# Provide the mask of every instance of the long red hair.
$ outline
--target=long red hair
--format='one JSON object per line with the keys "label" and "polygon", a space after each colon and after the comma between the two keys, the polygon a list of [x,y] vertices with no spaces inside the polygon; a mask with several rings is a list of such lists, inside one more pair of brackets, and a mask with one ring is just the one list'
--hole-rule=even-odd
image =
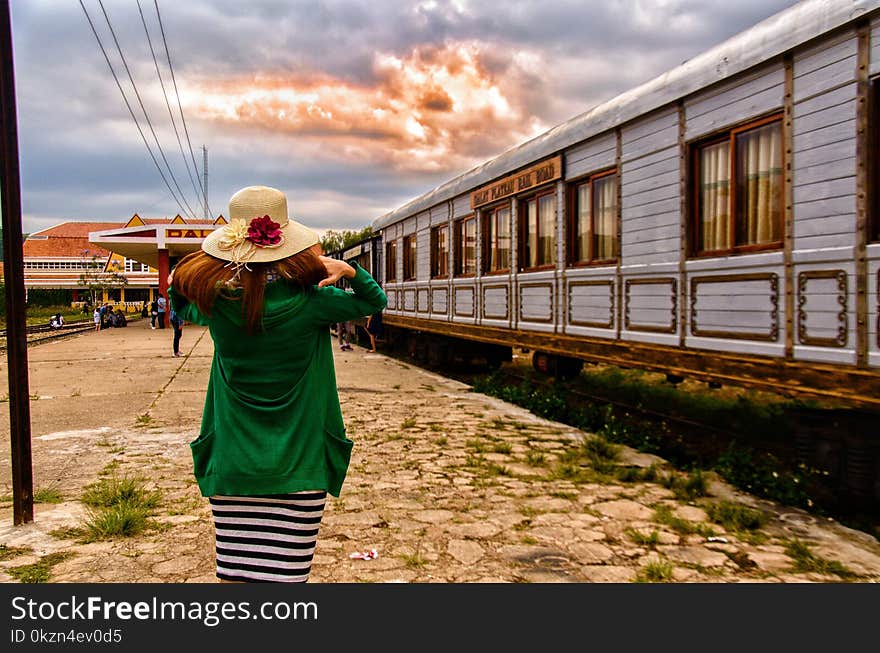
{"label": "long red hair", "polygon": [[[202,313],[209,316],[218,296],[242,302],[242,312],[248,333],[255,333],[260,327],[267,274],[271,271],[293,285],[307,291],[327,276],[326,268],[319,258],[321,251],[320,245],[315,245],[287,258],[265,263],[249,263],[248,268],[242,268],[234,285],[229,285],[235,274],[232,266],[227,266],[227,262],[212,256],[200,250],[184,257],[175,268],[173,274],[173,287],[197,307]],[[232,289],[241,289],[241,293],[231,292]]]}

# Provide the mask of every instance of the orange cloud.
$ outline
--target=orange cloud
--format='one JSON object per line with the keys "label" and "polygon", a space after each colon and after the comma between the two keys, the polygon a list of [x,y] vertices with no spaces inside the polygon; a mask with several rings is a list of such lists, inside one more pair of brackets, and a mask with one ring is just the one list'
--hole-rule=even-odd
{"label": "orange cloud", "polygon": [[228,79],[206,83],[199,87],[189,109],[201,118],[246,128],[259,128],[307,139],[334,140],[328,154],[342,156],[354,152],[374,163],[388,165],[400,170],[437,172],[459,170],[498,153],[546,128],[536,116],[528,115],[519,85],[525,77],[514,68],[492,75],[482,63],[479,44],[460,44],[420,48],[404,59],[390,54],[376,54],[373,64],[376,83],[368,87],[321,75],[300,75]]}

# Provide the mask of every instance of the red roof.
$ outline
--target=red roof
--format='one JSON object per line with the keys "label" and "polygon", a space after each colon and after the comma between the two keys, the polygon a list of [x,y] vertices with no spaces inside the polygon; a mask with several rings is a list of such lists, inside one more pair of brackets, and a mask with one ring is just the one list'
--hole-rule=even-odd
{"label": "red roof", "polygon": [[[115,222],[67,222],[30,234],[23,244],[23,257],[72,257],[79,258],[95,256],[104,257],[111,255],[108,250],[89,242],[89,233],[91,232],[124,227],[125,223]],[[46,239],[41,238],[33,239],[34,236],[47,237]]]}

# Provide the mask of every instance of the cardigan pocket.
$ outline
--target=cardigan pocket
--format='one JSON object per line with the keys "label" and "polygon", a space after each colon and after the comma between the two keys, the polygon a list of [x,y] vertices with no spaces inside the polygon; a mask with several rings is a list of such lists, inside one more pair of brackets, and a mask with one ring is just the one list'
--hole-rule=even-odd
{"label": "cardigan pocket", "polygon": [[342,435],[337,435],[325,429],[325,449],[326,461],[329,469],[344,475],[350,461],[351,452],[353,447],[353,441]]}
{"label": "cardigan pocket", "polygon": [[212,453],[215,440],[215,432],[212,430],[190,443],[194,467],[194,474],[196,478],[201,478],[209,474],[213,470],[212,459]]}

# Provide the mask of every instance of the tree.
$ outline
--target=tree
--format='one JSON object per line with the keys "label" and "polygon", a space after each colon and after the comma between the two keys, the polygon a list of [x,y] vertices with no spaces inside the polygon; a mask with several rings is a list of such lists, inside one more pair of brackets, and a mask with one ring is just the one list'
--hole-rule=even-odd
{"label": "tree", "polygon": [[329,230],[324,233],[321,239],[321,245],[324,252],[329,253],[344,249],[372,236],[372,227],[368,226],[358,231],[350,230],[334,231],[336,230]]}
{"label": "tree", "polygon": [[[118,271],[118,265],[111,270],[108,264],[108,271],[104,271],[105,264],[103,258],[99,258],[99,254],[93,254],[86,271],[80,274],[79,281],[80,286],[84,286],[89,292],[92,306],[98,303],[98,294],[107,290],[124,287],[128,283],[128,279]],[[82,255],[86,257],[89,253],[87,249]]]}

